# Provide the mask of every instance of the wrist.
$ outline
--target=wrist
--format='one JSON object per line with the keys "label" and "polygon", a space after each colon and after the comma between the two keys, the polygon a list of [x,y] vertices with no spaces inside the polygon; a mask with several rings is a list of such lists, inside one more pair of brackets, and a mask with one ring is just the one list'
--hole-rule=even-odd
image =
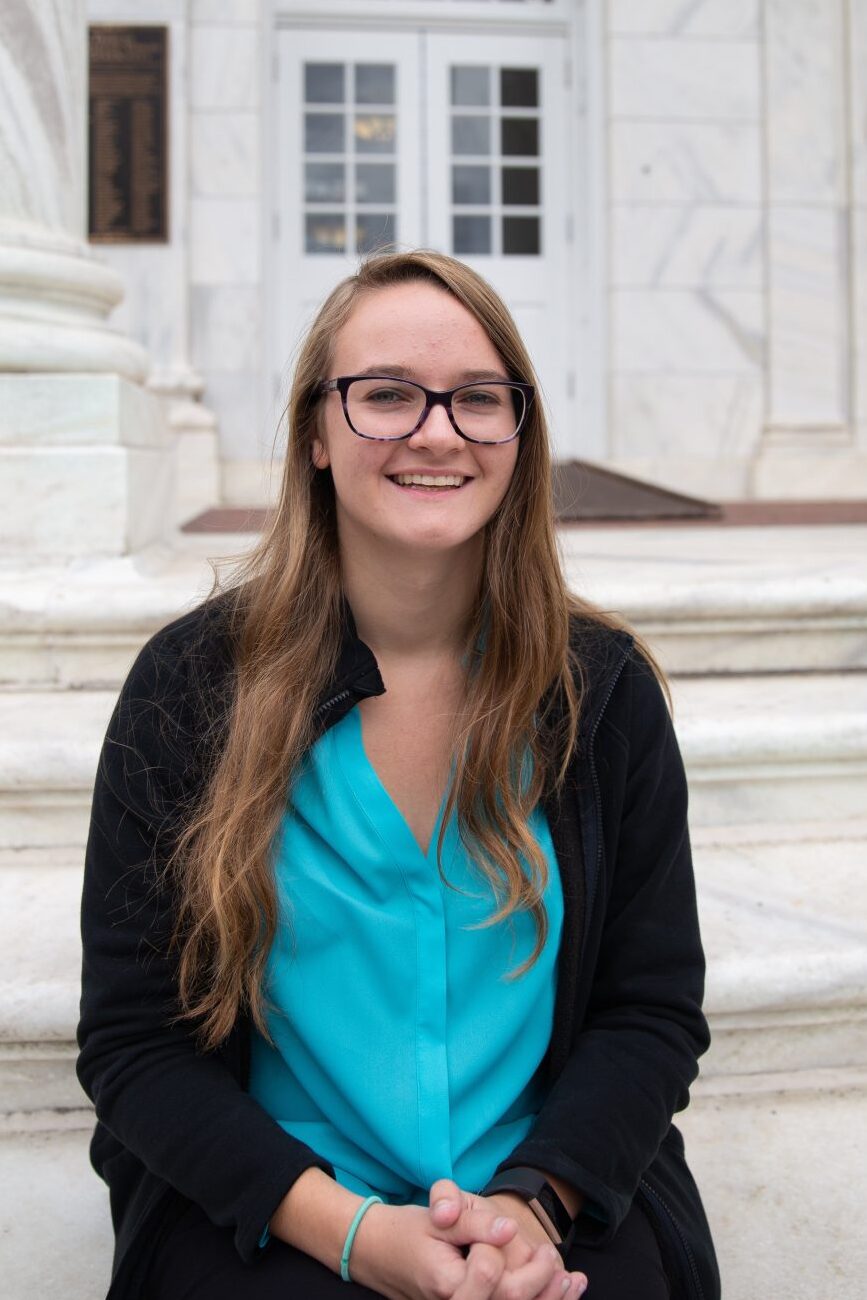
{"label": "wrist", "polygon": [[574,1237],[576,1219],[583,1204],[583,1195],[563,1180],[550,1175],[545,1171],[529,1166],[515,1166],[495,1173],[481,1191],[484,1196],[508,1194],[522,1200],[538,1221],[549,1238],[562,1251],[566,1251]]}
{"label": "wrist", "polygon": [[485,1197],[486,1202],[494,1203],[503,1214],[515,1220],[522,1236],[534,1246],[553,1240],[534,1212],[523,1198],[515,1193],[503,1191]]}
{"label": "wrist", "polygon": [[400,1239],[399,1225],[394,1223],[395,1211],[401,1208],[375,1202],[366,1211],[357,1228],[352,1246],[349,1264],[352,1281],[375,1291],[386,1285],[382,1267],[392,1258],[392,1249]]}
{"label": "wrist", "polygon": [[[365,1198],[344,1187],[318,1167],[312,1166],[302,1172],[284,1197],[271,1219],[269,1226],[273,1235],[312,1256],[336,1273],[340,1273],[340,1263],[346,1236],[355,1214]],[[364,1216],[366,1218],[376,1206],[371,1206]]]}

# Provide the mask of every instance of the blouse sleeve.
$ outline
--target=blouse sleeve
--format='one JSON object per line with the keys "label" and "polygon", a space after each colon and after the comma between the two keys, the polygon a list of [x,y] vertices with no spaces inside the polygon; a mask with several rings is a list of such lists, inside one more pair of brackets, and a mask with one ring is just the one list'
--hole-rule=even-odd
{"label": "blouse sleeve", "polygon": [[334,1177],[333,1166],[286,1132],[247,1094],[219,1052],[201,1052],[189,1028],[171,1021],[176,1008],[176,961],[167,951],[174,918],[171,892],[160,879],[184,805],[194,788],[202,747],[189,671],[190,656],[164,631],[147,644],[132,668],[111,718],[97,770],[85,864],[81,919],[83,963],[77,1075],[94,1104],[98,1120],[147,1168],[200,1206],[215,1224],[234,1228],[236,1248],[246,1261],[258,1254],[263,1227],[303,1169],[315,1164]]}

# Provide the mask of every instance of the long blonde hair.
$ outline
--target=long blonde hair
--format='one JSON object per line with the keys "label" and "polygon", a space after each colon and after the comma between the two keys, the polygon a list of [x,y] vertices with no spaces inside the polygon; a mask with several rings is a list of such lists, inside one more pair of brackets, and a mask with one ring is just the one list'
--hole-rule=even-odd
{"label": "long blonde hair", "polygon": [[[249,1011],[260,1031],[267,1034],[262,978],[278,920],[272,850],[298,763],[315,738],[313,710],[335,671],[341,639],[342,594],[333,484],[330,471],[314,469],[310,448],[317,431],[319,382],[328,377],[332,342],[362,295],[408,281],[432,284],[455,296],[483,327],[512,379],[536,384],[533,367],[511,315],[489,284],[466,265],[435,251],[375,255],[333,290],[321,308],[300,350],[288,409],[288,444],[280,494],[273,521],[228,593],[235,667],[222,744],[201,797],[188,816],[171,864],[177,881],[180,1015],[196,1020],[202,1044],[210,1049],[226,1038],[241,1011]],[[456,808],[460,833],[499,904],[487,922],[493,926],[521,908],[532,912],[536,928],[535,949],[512,977],[532,966],[544,946],[548,928],[543,896],[549,876],[546,859],[528,826],[528,816],[546,788],[559,788],[576,741],[584,687],[582,668],[570,646],[570,617],[577,615],[614,629],[624,622],[567,592],[556,548],[549,441],[542,401],[536,400],[520,436],[516,467],[504,498],[485,528],[483,576],[466,646],[475,648],[484,635],[484,654],[469,656],[463,717],[459,720],[454,780],[449,791],[437,848],[438,865],[446,823]],[[529,782],[515,782],[528,750],[533,760]],[[556,698],[560,724],[548,726]]]}

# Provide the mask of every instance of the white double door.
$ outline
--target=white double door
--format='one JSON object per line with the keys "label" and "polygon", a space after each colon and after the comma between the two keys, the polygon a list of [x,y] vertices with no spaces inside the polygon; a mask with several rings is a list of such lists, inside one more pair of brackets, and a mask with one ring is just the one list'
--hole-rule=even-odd
{"label": "white double door", "polygon": [[468,262],[495,285],[513,313],[535,363],[551,418],[557,455],[572,455],[575,283],[574,250],[568,238],[572,157],[565,76],[566,42],[562,36],[486,36],[440,32],[339,31],[290,28],[278,32],[275,204],[270,291],[274,308],[272,371],[277,389],[283,394],[299,338],[330,288],[356,267],[360,256],[382,245],[435,247]]}

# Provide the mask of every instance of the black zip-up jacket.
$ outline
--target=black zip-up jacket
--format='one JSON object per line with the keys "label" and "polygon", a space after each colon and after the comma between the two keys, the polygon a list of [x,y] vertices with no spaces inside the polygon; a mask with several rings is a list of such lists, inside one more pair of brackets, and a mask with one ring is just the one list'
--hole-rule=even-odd
{"label": "black zip-up jacket", "polygon": [[[599,1245],[610,1240],[637,1195],[657,1234],[676,1300],[717,1300],[719,1281],[708,1225],[671,1116],[684,1107],[709,1035],[701,1010],[704,971],[687,825],[687,787],[679,750],[661,689],[630,635],[576,619],[572,637],[587,676],[579,742],[562,793],[543,798],[561,875],[565,909],[552,1037],[544,1063],[550,1090],[530,1132],[498,1167],[530,1165],[564,1177],[603,1210],[606,1226],[582,1216]],[[128,676],[108,727],[96,777],[82,901],[83,969],[77,1073],[98,1117],[91,1147],[92,1164],[109,1186],[116,1244],[109,1300],[136,1300],[155,1236],[192,1199],[218,1224],[232,1226],[241,1258],[255,1262],[263,1227],[299,1173],[313,1164],[334,1175],[331,1164],[281,1129],[246,1091],[251,1025],[243,1016],[218,1052],[202,1053],[188,1027],[168,1023],[176,1004],[176,958],[167,952],[173,917],[171,891],[157,880],[185,808],[201,788],[220,735],[213,703],[231,696],[233,651],[219,597],[164,628],[144,647]],[[385,691],[373,653],[359,638],[347,603],[338,669],[316,712],[323,731],[363,698]]]}

